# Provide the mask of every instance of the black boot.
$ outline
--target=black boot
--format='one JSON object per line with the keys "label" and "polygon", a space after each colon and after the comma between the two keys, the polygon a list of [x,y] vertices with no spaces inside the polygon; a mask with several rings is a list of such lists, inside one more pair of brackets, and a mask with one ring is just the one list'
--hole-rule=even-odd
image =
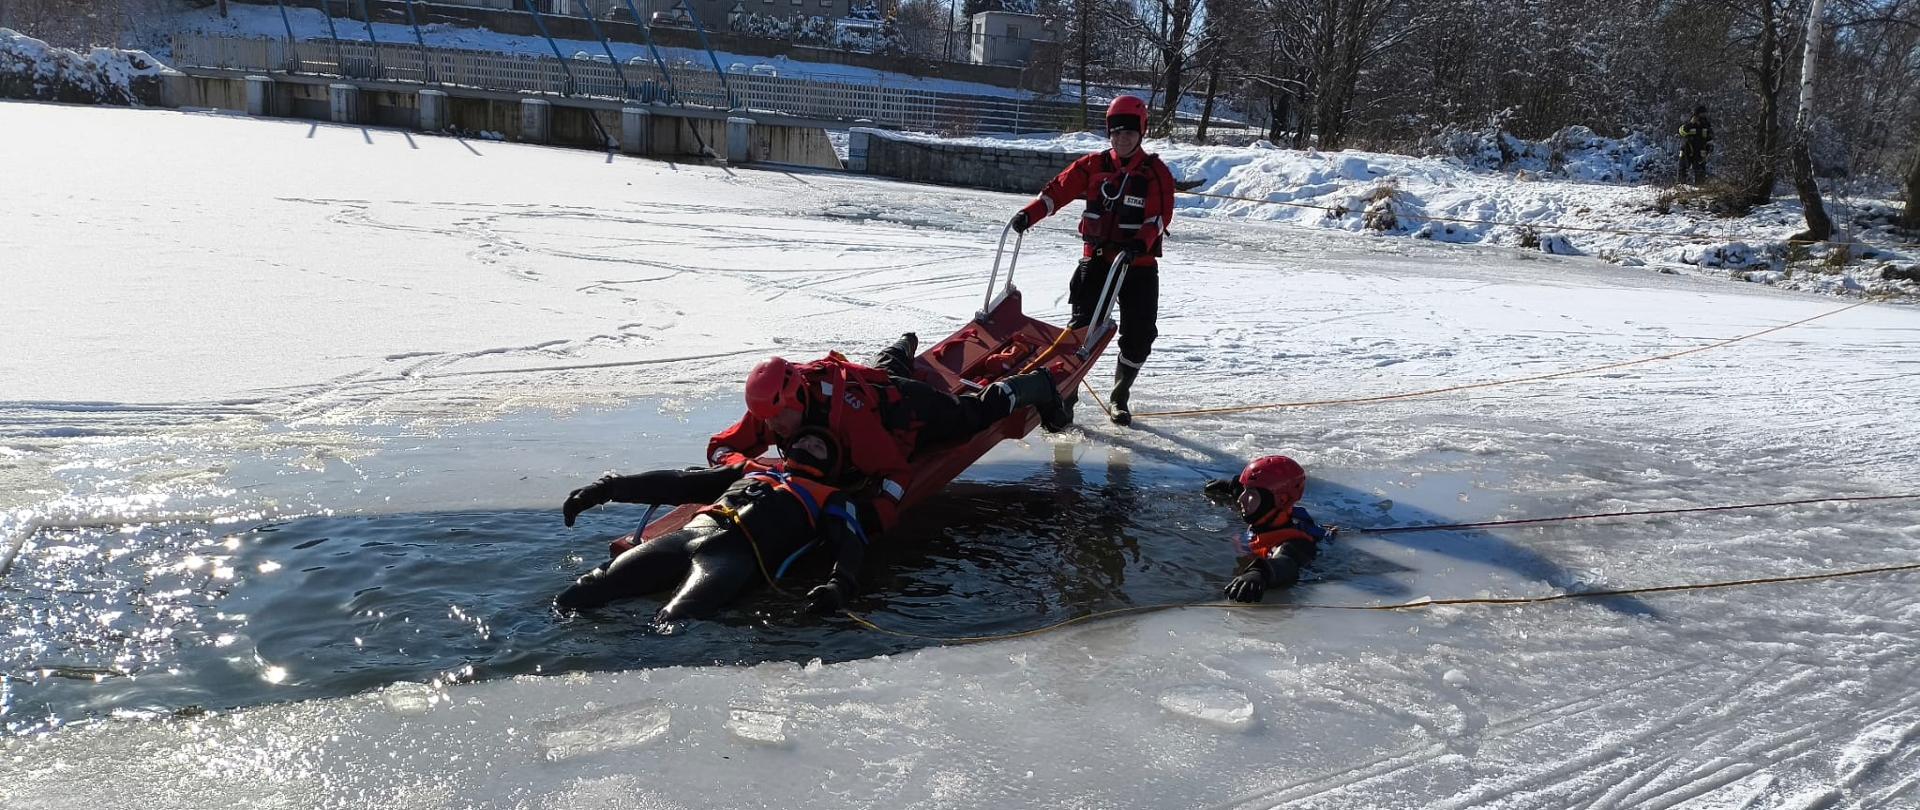
{"label": "black boot", "polygon": [[1116,364],[1115,383],[1110,396],[1110,402],[1113,408],[1111,419],[1117,425],[1125,426],[1130,424],[1133,416],[1129,406],[1130,389],[1139,372],[1138,368],[1121,362]]}
{"label": "black boot", "polygon": [[873,367],[884,371],[893,376],[912,378],[918,343],[917,333],[907,332],[893,344],[879,353],[873,363]]}
{"label": "black boot", "polygon": [[1021,407],[1032,405],[1039,411],[1043,427],[1050,432],[1055,432],[1063,428],[1070,420],[1070,412],[1062,420],[1062,402],[1051,376],[1045,369],[1007,377],[992,388],[1008,400],[1008,414]]}

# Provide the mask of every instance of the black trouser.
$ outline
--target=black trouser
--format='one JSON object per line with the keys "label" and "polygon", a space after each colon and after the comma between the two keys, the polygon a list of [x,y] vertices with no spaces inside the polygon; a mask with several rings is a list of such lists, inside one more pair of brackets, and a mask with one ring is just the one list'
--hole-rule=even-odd
{"label": "black trouser", "polygon": [[[1119,331],[1118,340],[1121,363],[1136,369],[1144,364],[1157,337],[1158,267],[1129,267],[1119,292],[1117,302]],[[1114,256],[1108,251],[1096,251],[1095,255],[1081,260],[1070,283],[1069,300],[1072,312],[1070,328],[1081,328],[1089,325],[1098,306]]]}
{"label": "black trouser", "polygon": [[1693,184],[1698,185],[1704,183],[1705,175],[1706,155],[1704,150],[1687,147],[1682,150],[1680,161],[1679,178],[1681,182],[1687,182],[1690,176]]}
{"label": "black trouser", "polygon": [[920,425],[916,438],[916,449],[970,438],[1011,412],[1011,403],[1005,390],[998,386],[990,386],[980,393],[955,396],[919,381],[896,376],[891,381],[903,397],[895,407],[900,412],[889,420],[903,420]]}
{"label": "black trouser", "polygon": [[[739,467],[718,467],[692,471],[657,471],[624,478],[634,487],[619,500],[663,503],[717,501],[730,505],[739,517],[739,526],[721,515],[697,515],[685,528],[640,544],[583,576],[556,598],[557,605],[568,608],[586,608],[679,587],[655,617],[659,622],[712,615],[762,577],[760,559],[769,567],[768,575],[814,541],[814,529],[804,507],[795,497],[757,479],[743,478]],[[721,481],[731,481],[709,499],[699,499]],[[655,495],[638,491],[657,488]]]}

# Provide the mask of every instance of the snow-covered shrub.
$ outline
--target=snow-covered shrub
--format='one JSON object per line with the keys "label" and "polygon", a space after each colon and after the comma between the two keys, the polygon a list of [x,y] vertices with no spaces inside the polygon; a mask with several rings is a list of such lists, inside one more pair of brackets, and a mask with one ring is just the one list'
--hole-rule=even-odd
{"label": "snow-covered shrub", "polygon": [[1391,181],[1377,186],[1368,199],[1363,216],[1363,222],[1366,228],[1376,231],[1385,232],[1393,231],[1399,228],[1399,216],[1396,200],[1398,193],[1397,182]]}
{"label": "snow-covered shrub", "polygon": [[[730,22],[732,30],[745,35],[786,41],[808,46],[873,53],[897,53],[905,51],[905,39],[891,18],[885,19],[877,30],[870,30],[866,27],[843,27],[824,17],[787,18],[753,13],[734,16]],[[864,19],[856,16],[850,19]]]}
{"label": "snow-covered shrub", "polygon": [[145,52],[95,48],[86,54],[49,45],[45,42],[8,29],[0,29],[0,98],[14,98],[94,104],[134,105],[140,102],[139,84],[152,81],[171,71]]}
{"label": "snow-covered shrub", "polygon": [[1468,243],[1481,241],[1481,234],[1477,231],[1456,223],[1429,220],[1412,234],[1414,238],[1427,239],[1444,242],[1457,243]]}
{"label": "snow-covered shrub", "polygon": [[1878,271],[1878,277],[1884,280],[1899,280],[1920,282],[1920,263],[1915,263],[1904,266],[1893,263],[1882,264]]}
{"label": "snow-covered shrub", "polygon": [[1549,177],[1615,183],[1640,183],[1671,172],[1671,157],[1649,137],[1637,132],[1618,139],[1601,136],[1584,126],[1570,126],[1541,141],[1524,141],[1495,126],[1476,129],[1449,127],[1426,142],[1427,153],[1452,157],[1472,167],[1493,171],[1513,171],[1531,180]]}
{"label": "snow-covered shrub", "polygon": [[1698,187],[1686,186],[1669,189],[1660,193],[1655,199],[1652,208],[1660,214],[1670,214],[1676,209],[1686,209],[1700,211],[1723,217],[1743,217],[1752,212],[1754,206],[1746,193],[1730,181],[1710,178],[1707,183]]}
{"label": "snow-covered shrub", "polygon": [[1542,252],[1554,255],[1581,255],[1579,251],[1565,234],[1555,233],[1550,233],[1537,236],[1537,248]]}
{"label": "snow-covered shrub", "polygon": [[1683,263],[1692,264],[1705,268],[1719,268],[1733,270],[1772,270],[1783,266],[1785,258],[1777,244],[1756,247],[1740,241],[1735,241],[1705,246],[1691,246],[1683,249],[1681,259]]}

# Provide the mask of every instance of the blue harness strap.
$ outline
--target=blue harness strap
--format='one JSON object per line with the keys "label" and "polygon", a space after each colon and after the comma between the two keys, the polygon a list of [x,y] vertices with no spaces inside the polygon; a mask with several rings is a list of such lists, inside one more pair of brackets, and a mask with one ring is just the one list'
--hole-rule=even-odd
{"label": "blue harness strap", "polygon": [[[747,477],[774,484],[784,491],[793,494],[807,512],[811,521],[817,524],[822,514],[822,508],[814,496],[803,487],[791,484],[791,474],[774,471],[755,471],[747,473]],[[783,577],[792,564],[818,544],[817,539],[811,540],[786,558],[777,568],[773,575],[775,579]]]}
{"label": "blue harness strap", "polygon": [[[745,476],[779,486],[782,490],[793,494],[816,525],[823,516],[843,520],[863,545],[870,545],[870,541],[855,512],[846,508],[843,503],[835,502],[823,507],[806,488],[791,483],[792,474],[770,470],[749,472]],[[773,573],[776,579],[782,577],[794,562],[819,544],[816,538],[800,548],[786,558]]]}
{"label": "blue harness strap", "polygon": [[822,511],[820,503],[803,487],[790,484],[791,475],[783,472],[769,471],[754,471],[746,474],[747,478],[752,478],[773,484],[794,495],[806,510],[810,519],[817,523]]}
{"label": "blue harness strap", "polygon": [[827,516],[839,518],[845,522],[864,546],[871,544],[856,514],[851,510],[846,509],[842,503],[836,503],[828,506],[822,513]]}

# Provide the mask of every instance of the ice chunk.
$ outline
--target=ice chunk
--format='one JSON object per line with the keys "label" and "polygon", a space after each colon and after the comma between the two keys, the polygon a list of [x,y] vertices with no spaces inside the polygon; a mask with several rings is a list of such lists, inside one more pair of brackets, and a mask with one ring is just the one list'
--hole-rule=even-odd
{"label": "ice chunk", "polygon": [[438,692],[426,684],[409,682],[399,682],[379,692],[382,701],[388,710],[396,714],[406,716],[422,715],[428,712],[441,698]]}
{"label": "ice chunk", "polygon": [[750,743],[778,746],[786,745],[788,739],[785,730],[788,718],[776,713],[758,710],[736,708],[731,710],[725,727],[737,739]]}
{"label": "ice chunk", "polygon": [[603,710],[581,713],[539,723],[536,727],[542,757],[549,761],[559,761],[585,755],[636,748],[661,736],[667,731],[671,717],[670,710],[654,701],[608,707]]}
{"label": "ice chunk", "polygon": [[1468,684],[1470,680],[1466,673],[1456,668],[1447,670],[1442,676],[1442,680],[1449,685],[1459,687]]}
{"label": "ice chunk", "polygon": [[1183,686],[1166,690],[1158,697],[1158,703],[1168,711],[1232,731],[1245,731],[1253,725],[1253,705],[1244,693],[1236,690],[1214,686]]}

